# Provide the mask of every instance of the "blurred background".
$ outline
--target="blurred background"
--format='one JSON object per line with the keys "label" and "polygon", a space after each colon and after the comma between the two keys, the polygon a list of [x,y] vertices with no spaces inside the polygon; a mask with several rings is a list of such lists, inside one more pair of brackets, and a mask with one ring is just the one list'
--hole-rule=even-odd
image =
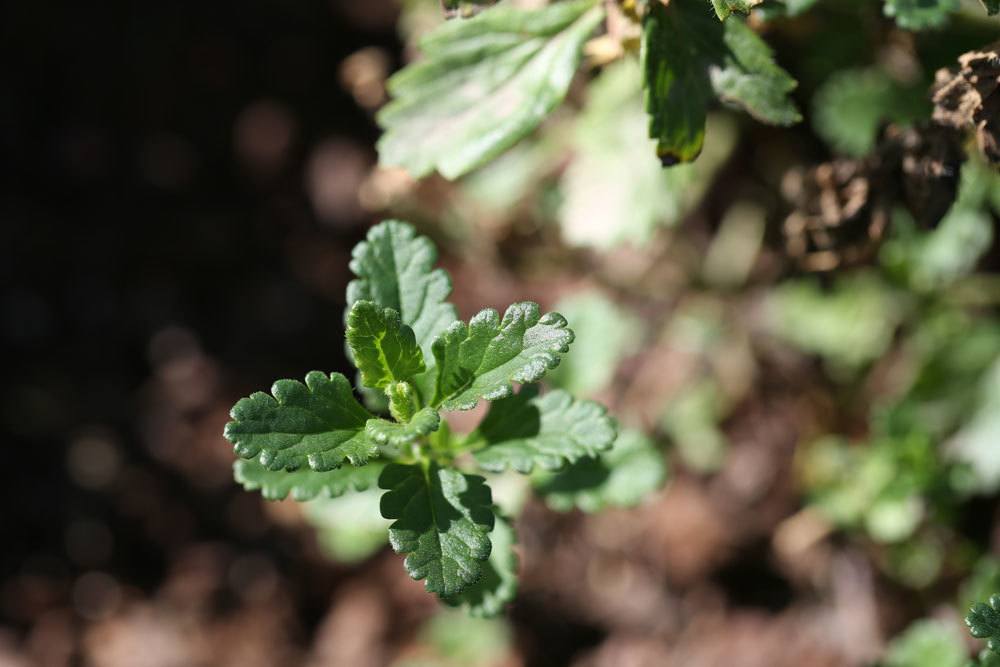
{"label": "blurred background", "polygon": [[[627,60],[584,68],[565,103],[540,130],[496,161],[456,183],[376,167],[374,112],[385,102],[384,79],[416,54],[416,39],[443,19],[437,0],[252,0],[242,3],[7,3],[0,15],[0,222],[0,330],[4,351],[0,417],[4,432],[0,563],[0,666],[170,667],[191,665],[436,666],[961,666],[974,649],[959,620],[970,602],[1000,590],[1000,374],[999,177],[974,152],[963,169],[957,202],[934,229],[922,229],[905,210],[893,210],[891,231],[862,263],[809,254],[789,223],[816,206],[816,165],[870,154],[885,120],[905,125],[930,116],[927,91],[936,69],[998,37],[997,21],[964,4],[944,28],[916,35],[901,31],[868,1],[823,2],[800,18],[760,10],[751,18],[800,85],[794,96],[806,120],[792,129],[769,128],[720,108],[710,118],[705,151],[695,164],[662,171],[646,136],[636,67]],[[519,509],[522,592],[503,618],[484,621],[441,609],[386,546],[384,522],[368,520],[378,497],[363,493],[342,502],[267,502],[232,483],[232,450],[221,434],[235,399],[313,369],[345,372],[342,316],[350,250],[370,225],[390,215],[409,220],[438,243],[461,316],[527,298],[565,313],[579,337],[551,383],[605,402],[627,428],[644,433],[660,454],[651,464],[666,481],[643,501],[589,515],[525,497],[515,481],[497,480],[498,493]]]}

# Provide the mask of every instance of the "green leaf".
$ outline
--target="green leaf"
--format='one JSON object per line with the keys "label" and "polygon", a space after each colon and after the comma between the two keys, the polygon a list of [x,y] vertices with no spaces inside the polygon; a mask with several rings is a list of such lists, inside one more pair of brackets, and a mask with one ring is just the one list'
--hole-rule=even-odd
{"label": "green leaf", "polygon": [[740,107],[762,122],[788,126],[802,119],[788,95],[796,86],[795,80],[774,63],[772,53],[766,44],[740,20],[733,19],[718,23],[706,12],[700,0],[672,0],[668,5],[653,1],[644,20],[641,55],[646,85],[646,107],[650,117],[649,135],[658,141],[657,154],[665,166],[694,160],[700,153],[704,139],[706,111],[713,96]]}
{"label": "green leaf", "polygon": [[322,551],[335,562],[351,564],[360,562],[372,555],[388,543],[388,521],[379,515],[379,506],[382,493],[376,487],[331,499],[320,498],[302,506],[304,516],[316,529],[317,541]]}
{"label": "green leaf", "polygon": [[480,399],[496,400],[512,394],[511,382],[529,383],[537,381],[560,362],[560,353],[566,353],[574,335],[561,315],[555,312],[540,315],[538,305],[532,302],[519,302],[508,307],[502,319],[494,309],[486,309],[474,316],[468,324],[456,322],[434,342],[433,352],[438,368],[433,406],[449,410],[473,409]]}
{"label": "green leaf", "polygon": [[365,424],[372,416],[358,402],[347,379],[342,374],[313,371],[306,375],[306,383],[288,379],[276,381],[272,388],[273,397],[260,391],[238,401],[231,411],[232,421],[226,425],[224,435],[233,444],[237,456],[246,459],[257,458],[262,466],[271,470],[295,470],[307,464],[315,470],[327,470],[338,467],[346,460],[355,465],[362,465],[377,452],[377,444],[364,433]]}
{"label": "green leaf", "polygon": [[423,355],[417,344],[413,330],[401,322],[400,314],[392,308],[383,308],[370,301],[361,300],[354,303],[348,315],[346,331],[347,341],[356,365],[361,373],[362,381],[366,386],[382,389],[395,382],[405,381],[425,370]]}
{"label": "green leaf", "polygon": [[624,431],[618,438],[613,448],[599,457],[582,459],[555,473],[536,473],[534,480],[536,490],[545,498],[548,505],[559,511],[567,511],[575,507],[587,512],[594,512],[610,507],[628,507],[636,505],[648,494],[660,487],[666,478],[666,464],[662,454],[647,437],[636,431]]}
{"label": "green leaf", "polygon": [[393,418],[400,422],[409,422],[420,408],[419,399],[412,385],[407,382],[397,382],[389,385],[386,389],[385,394],[388,400],[388,409]]}
{"label": "green leaf", "polygon": [[946,23],[950,14],[960,9],[958,0],[885,0],[884,9],[885,15],[894,19],[899,27],[909,30],[921,30],[940,27]]}
{"label": "green leaf", "polygon": [[495,524],[490,490],[483,477],[463,474],[454,469],[442,468],[432,462],[427,464],[391,464],[385,468],[379,480],[379,487],[388,491],[381,500],[381,513],[387,519],[394,520],[389,529],[390,542],[395,552],[408,554],[405,560],[406,570],[413,579],[425,579],[425,589],[443,596],[456,595],[479,579],[485,560],[489,557],[491,545],[488,535]]}
{"label": "green leaf", "polygon": [[744,14],[748,14],[752,7],[762,2],[764,0],[710,0],[713,6],[719,19],[723,20],[727,18],[734,12]]}
{"label": "green leaf", "polygon": [[[559,218],[563,237],[568,243],[606,248],[623,243],[646,244],[661,226],[674,226],[700,202],[716,171],[730,154],[736,133],[730,119],[717,115],[709,117],[706,142],[700,158],[693,164],[664,169],[656,156],[656,142],[648,137],[649,120],[642,103],[642,70],[634,59],[624,59],[605,67],[588,87],[586,105],[573,123],[573,157],[560,180],[561,200]],[[587,359],[587,355],[578,352],[572,357]],[[576,326],[578,335],[584,329]]]}
{"label": "green leaf", "polygon": [[571,0],[528,11],[505,3],[489,9],[468,20],[447,22],[420,42],[425,58],[410,65],[390,79],[387,86],[394,99],[377,114],[384,133],[378,144],[381,164],[405,167],[414,177],[421,177],[436,169],[446,178],[454,179],[486,163],[530,133],[563,100],[579,63],[583,44],[603,17],[603,10],[596,0]]}
{"label": "green leaf", "polygon": [[326,471],[316,471],[306,468],[293,471],[267,469],[255,460],[237,460],[233,465],[234,479],[248,491],[259,490],[266,500],[282,500],[290,494],[295,501],[307,501],[319,497],[333,498],[350,491],[361,491],[375,486],[385,463],[374,461],[360,467],[346,466]]}
{"label": "green leaf", "polygon": [[996,653],[1000,653],[1000,595],[992,595],[986,603],[978,603],[973,605],[965,619],[967,625],[973,637],[988,640],[987,645],[990,650]]}
{"label": "green leaf", "polygon": [[836,151],[859,158],[874,150],[880,126],[886,121],[905,124],[929,115],[930,107],[923,85],[905,87],[896,82],[880,69],[865,69],[840,70],[825,81],[813,97],[813,124],[817,133]]}
{"label": "green leaf", "polygon": [[430,434],[438,429],[441,421],[439,413],[432,408],[426,407],[416,413],[409,422],[400,423],[377,418],[369,420],[366,426],[367,433],[376,443],[394,446],[401,446],[409,444],[421,437]]}
{"label": "green leaf", "polygon": [[981,0],[981,3],[986,11],[988,15],[992,16],[1000,13],[1000,0]]}
{"label": "green leaf", "polygon": [[483,469],[494,472],[501,472],[509,467],[521,473],[530,473],[536,464],[545,469],[554,470],[585,457],[595,457],[612,446],[617,435],[616,426],[604,407],[594,401],[576,400],[564,390],[554,390],[540,397],[537,384],[523,387],[518,394],[493,402],[487,415],[477,429],[469,437],[470,442],[482,441],[487,446],[474,454],[476,461]]}
{"label": "green leaf", "polygon": [[456,596],[442,599],[445,603],[454,606],[461,606],[466,612],[475,617],[493,617],[502,613],[506,605],[515,599],[518,587],[518,570],[519,560],[514,548],[516,541],[516,534],[509,520],[497,513],[494,527],[489,536],[492,548],[488,561],[484,564],[481,578]]}
{"label": "green leaf", "polygon": [[385,221],[370,229],[365,240],[354,247],[349,269],[359,277],[347,286],[347,299],[349,307],[362,300],[373,302],[384,308],[391,308],[399,313],[402,323],[412,328],[416,341],[422,350],[425,364],[432,362],[431,345],[435,338],[457,319],[455,307],[447,301],[452,289],[451,281],[445,270],[433,268],[437,258],[437,250],[427,237],[419,236],[411,225],[397,221]]}
{"label": "green leaf", "polygon": [[894,639],[888,649],[884,667],[963,667],[966,661],[967,650],[955,625],[935,620],[925,619],[912,624],[898,637]]}

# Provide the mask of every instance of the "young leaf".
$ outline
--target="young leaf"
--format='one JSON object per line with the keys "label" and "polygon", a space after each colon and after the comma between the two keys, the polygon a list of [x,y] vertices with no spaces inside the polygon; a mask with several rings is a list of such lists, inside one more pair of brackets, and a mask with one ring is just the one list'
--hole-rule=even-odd
{"label": "young leaf", "polygon": [[615,423],[606,413],[606,408],[592,401],[577,400],[565,391],[557,390],[538,397],[538,385],[523,386],[518,394],[493,402],[487,415],[478,428],[470,435],[469,442],[482,441],[488,445],[475,453],[476,462],[487,471],[500,472],[509,467],[522,473],[530,473],[535,464],[545,469],[554,470],[585,457],[595,457],[612,446],[617,435]]}
{"label": "young leaf", "polygon": [[958,0],[885,0],[884,9],[885,15],[894,19],[898,26],[907,30],[922,30],[942,26],[948,19],[949,15],[959,9]]}
{"label": "young leaf", "polygon": [[383,462],[374,461],[360,467],[346,466],[322,472],[304,468],[294,471],[270,470],[253,460],[239,460],[234,463],[234,479],[248,491],[259,490],[266,500],[282,500],[290,494],[295,501],[306,501],[319,497],[333,498],[352,490],[360,491],[376,486],[380,474],[385,465]]}
{"label": "young leaf", "polygon": [[966,624],[974,637],[988,640],[987,645],[990,650],[996,653],[1000,653],[1000,595],[992,595],[986,603],[978,603],[973,605],[965,619]]}
{"label": "young leaf", "polygon": [[512,394],[511,382],[529,383],[537,381],[559,363],[561,353],[566,353],[574,337],[564,318],[556,312],[540,315],[538,305],[532,302],[519,302],[508,307],[502,319],[494,309],[483,310],[471,319],[469,323],[456,322],[434,342],[433,352],[438,368],[433,404],[447,410],[465,410],[473,408],[480,399],[496,400]]}
{"label": "young leaf", "polygon": [[518,587],[518,570],[519,560],[514,548],[516,541],[516,534],[509,520],[497,513],[494,527],[489,536],[492,548],[488,561],[483,565],[481,578],[457,595],[442,599],[445,603],[454,606],[460,606],[469,614],[476,617],[493,617],[502,613],[505,605],[515,599]]}
{"label": "young leaf", "polygon": [[402,323],[412,328],[415,338],[423,353],[425,364],[432,363],[431,344],[435,338],[458,318],[454,306],[446,301],[452,290],[450,278],[443,270],[433,268],[437,258],[437,250],[427,237],[419,236],[411,225],[397,221],[385,221],[369,230],[366,239],[353,249],[350,270],[359,277],[349,284],[347,290],[348,308],[360,300],[371,301],[385,308],[391,308],[399,313]]}
{"label": "young leaf", "polygon": [[401,446],[409,444],[424,436],[436,431],[440,425],[440,416],[434,408],[427,407],[417,412],[409,422],[402,423],[379,419],[370,419],[366,426],[366,432],[373,440],[380,444],[387,444],[393,446]]}
{"label": "young leaf", "polygon": [[797,84],[786,72],[775,64],[770,49],[749,27],[734,18],[720,23],[707,14],[700,0],[673,0],[667,5],[653,1],[644,22],[641,56],[646,84],[646,105],[650,118],[650,136],[658,141],[657,153],[665,166],[694,160],[701,151],[707,107],[713,96],[740,107],[762,122],[788,126],[802,119],[787,95]]}
{"label": "young leaf", "polygon": [[597,0],[571,0],[528,11],[505,3],[489,9],[469,20],[448,22],[426,37],[421,44],[425,58],[405,68],[388,81],[389,92],[396,98],[380,111],[378,121],[385,131],[378,144],[381,164],[403,166],[416,178],[437,169],[445,178],[454,179],[489,161],[531,132],[563,99],[579,63],[583,43],[604,16]]}
{"label": "young leaf", "polygon": [[644,496],[663,485],[666,475],[666,466],[663,456],[648,438],[636,431],[625,431],[620,435],[613,448],[599,457],[582,459],[555,473],[541,473],[536,475],[535,482],[536,489],[553,509],[567,511],[575,507],[587,512],[595,512],[608,507],[630,507],[640,502]]}
{"label": "young leaf", "polygon": [[724,20],[730,16],[734,12],[746,14],[756,5],[760,4],[764,0],[711,0],[713,6],[719,19]]}
{"label": "young leaf", "polygon": [[272,388],[273,397],[260,391],[238,401],[231,411],[232,421],[226,424],[224,435],[233,444],[237,456],[246,459],[257,458],[262,466],[271,470],[295,470],[307,464],[315,470],[327,470],[338,467],[346,460],[355,465],[362,465],[377,452],[377,445],[364,431],[366,422],[373,417],[358,403],[346,378],[338,373],[325,374],[316,370],[306,375],[306,383],[288,379],[276,381]]}
{"label": "young leaf", "polygon": [[400,422],[409,422],[420,408],[419,400],[414,389],[410,383],[406,382],[398,382],[390,384],[386,389],[385,394],[388,400],[387,407],[393,418]]}
{"label": "young leaf", "polygon": [[425,580],[425,589],[443,596],[454,596],[479,579],[485,560],[490,556],[491,544],[488,535],[494,526],[491,493],[483,477],[463,474],[454,469],[442,468],[435,463],[406,465],[393,463],[386,467],[379,480],[379,487],[388,491],[381,499],[381,512],[384,517],[394,521],[389,529],[390,542],[396,553],[406,553],[405,568],[412,578]]}
{"label": "young leaf", "polygon": [[403,382],[425,370],[423,355],[417,344],[413,330],[401,322],[400,314],[392,308],[383,308],[370,301],[358,301],[353,304],[347,319],[346,337],[356,365],[361,373],[362,381],[366,386],[382,389],[395,382]]}

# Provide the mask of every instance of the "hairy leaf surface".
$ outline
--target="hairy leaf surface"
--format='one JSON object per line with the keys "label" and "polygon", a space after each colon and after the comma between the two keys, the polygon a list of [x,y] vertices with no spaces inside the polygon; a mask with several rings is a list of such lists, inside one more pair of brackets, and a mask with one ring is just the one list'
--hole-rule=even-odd
{"label": "hairy leaf surface", "polygon": [[433,352],[438,366],[433,405],[449,410],[473,409],[480,399],[496,400],[512,394],[511,382],[529,383],[537,381],[559,363],[561,354],[566,353],[574,337],[564,318],[557,313],[540,314],[538,305],[532,302],[518,302],[507,308],[502,320],[496,310],[486,309],[474,316],[468,324],[456,322],[433,344]]}
{"label": "hairy leaf surface", "polygon": [[362,466],[346,466],[326,471],[315,471],[308,468],[303,468],[293,471],[267,469],[255,460],[239,460],[234,463],[234,479],[248,491],[259,490],[264,498],[270,500],[281,500],[290,495],[295,501],[307,501],[319,497],[335,498],[349,491],[360,491],[377,486],[378,478],[386,463],[374,461]]}
{"label": "hairy leaf surface", "polygon": [[407,465],[394,463],[386,467],[379,480],[379,486],[387,491],[381,502],[382,516],[393,521],[389,529],[390,542],[395,552],[407,554],[404,566],[412,578],[425,580],[425,589],[443,596],[454,596],[479,579],[484,561],[490,556],[491,544],[488,536],[494,525],[491,494],[484,478],[440,467],[436,463]]}
{"label": "hairy leaf surface", "polygon": [[468,20],[447,22],[421,41],[424,58],[400,71],[387,82],[393,98],[378,114],[378,123],[386,130],[378,144],[381,164],[403,166],[416,178],[437,169],[445,178],[454,179],[489,161],[531,132],[563,99],[579,63],[583,43],[604,16],[597,0],[571,0],[528,11],[506,3],[489,9]]}
{"label": "hairy leaf surface", "polygon": [[348,315],[346,331],[346,338],[356,365],[361,372],[362,382],[367,386],[382,389],[395,382],[403,382],[425,370],[423,355],[417,344],[413,330],[401,321],[399,312],[391,308],[384,308],[371,301],[362,300],[354,303]]}
{"label": "hairy leaf surface", "polygon": [[475,453],[476,462],[487,471],[500,472],[509,467],[523,473],[528,473],[537,465],[545,469],[553,470],[586,457],[595,457],[612,447],[617,434],[615,423],[607,414],[604,407],[592,401],[575,399],[567,392],[558,389],[539,397],[537,384],[522,387],[518,394],[492,403],[488,415],[470,437],[470,441],[482,440],[488,445]]}
{"label": "hairy leaf surface", "polygon": [[986,603],[978,603],[973,605],[965,619],[971,633],[974,637],[988,640],[987,645],[990,650],[996,653],[1000,653],[1000,595],[992,595]]}
{"label": "hairy leaf surface", "polygon": [[426,407],[417,412],[409,422],[402,423],[381,419],[370,419],[365,427],[368,435],[379,444],[387,444],[395,446],[400,446],[412,443],[421,437],[436,431],[440,425],[440,416],[434,408]]}
{"label": "hairy leaf surface", "polygon": [[377,452],[377,445],[364,432],[365,423],[373,416],[359,404],[347,379],[337,372],[328,375],[314,370],[307,375],[304,384],[296,380],[287,379],[275,381],[271,396],[260,391],[237,402],[231,412],[232,421],[226,425],[224,435],[233,444],[237,456],[246,459],[257,458],[262,466],[271,470],[295,470],[307,464],[315,470],[327,470],[338,467],[346,460],[355,465],[362,465]]}
{"label": "hairy leaf surface", "polygon": [[445,603],[454,606],[460,606],[469,614],[476,617],[493,617],[502,613],[506,604],[514,600],[518,587],[518,571],[519,559],[514,549],[516,542],[516,534],[510,521],[501,515],[496,513],[495,526],[489,536],[492,546],[489,558],[484,565],[480,579],[455,596],[442,599]]}

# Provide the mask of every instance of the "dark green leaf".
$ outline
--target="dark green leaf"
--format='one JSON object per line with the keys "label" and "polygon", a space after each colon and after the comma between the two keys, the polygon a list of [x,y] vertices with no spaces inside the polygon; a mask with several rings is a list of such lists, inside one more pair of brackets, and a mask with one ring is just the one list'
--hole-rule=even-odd
{"label": "dark green leaf", "polygon": [[595,512],[608,507],[627,507],[636,505],[649,493],[660,487],[666,478],[666,465],[662,454],[643,434],[633,431],[625,431],[619,436],[612,449],[599,457],[582,459],[555,473],[540,473],[535,478],[536,489],[553,509],[567,511],[575,507],[587,512]]}
{"label": "dark green leaf", "polygon": [[958,10],[959,6],[958,0],[885,0],[884,9],[885,15],[893,18],[899,27],[909,30],[920,30],[939,27],[945,24],[950,14]]}
{"label": "dark green leaf", "polygon": [[421,437],[436,431],[440,425],[440,417],[437,411],[432,408],[428,407],[417,412],[409,422],[400,423],[381,419],[372,419],[368,421],[366,428],[368,435],[379,444],[387,444],[393,446],[401,446],[412,443]]}
{"label": "dark green leaf", "polygon": [[1000,0],[981,0],[981,2],[987,12],[988,15],[992,16],[1000,13]]}
{"label": "dark green leaf", "polygon": [[479,579],[485,560],[489,557],[491,545],[488,535],[494,526],[491,493],[483,477],[463,474],[454,469],[442,468],[435,464],[389,464],[379,478],[379,487],[388,490],[381,500],[381,514],[394,522],[389,529],[390,542],[395,552],[408,554],[405,560],[406,570],[413,579],[425,579],[425,589],[443,596],[454,596]]}
{"label": "dark green leaf", "polygon": [[361,373],[362,381],[366,386],[382,389],[394,382],[403,382],[425,370],[423,355],[417,344],[413,330],[401,322],[400,314],[392,308],[384,308],[371,301],[362,300],[354,303],[348,315],[346,331],[347,341],[356,365]]}
{"label": "dark green leaf", "polygon": [[512,394],[511,382],[529,383],[537,381],[559,363],[561,353],[566,353],[574,336],[563,317],[557,313],[540,314],[537,303],[521,302],[509,306],[502,319],[495,310],[487,309],[474,316],[468,325],[462,322],[455,322],[432,346],[438,369],[433,405],[449,410],[473,409],[480,399],[496,400]]}
{"label": "dark green leaf", "polygon": [[719,23],[708,14],[700,0],[673,0],[667,5],[654,1],[644,21],[641,57],[645,76],[646,107],[650,117],[650,136],[658,141],[657,153],[665,166],[695,160],[703,145],[706,111],[713,96],[740,107],[761,121],[779,125],[789,125],[799,121],[801,117],[788,96],[797,84],[786,72],[775,64],[770,49],[749,27],[735,18]]}
{"label": "dark green leaf", "polygon": [[480,466],[489,471],[500,472],[509,467],[523,473],[530,473],[535,464],[545,469],[554,470],[585,457],[595,457],[612,446],[617,435],[615,422],[607,415],[605,408],[596,402],[574,399],[568,392],[557,390],[538,397],[538,385],[527,385],[516,395],[493,402],[487,415],[476,431],[469,436],[472,442],[480,440],[486,443],[486,447],[476,452],[475,457]]}
{"label": "dark green leaf", "polygon": [[456,178],[492,159],[532,131],[563,99],[579,63],[583,43],[604,16],[597,0],[572,0],[552,4],[536,10],[524,10],[506,3],[493,7],[470,19],[445,23],[420,43],[425,57],[392,77],[387,84],[394,99],[379,112],[378,121],[385,131],[378,144],[381,164],[403,166],[418,178],[436,169],[447,178]]}
{"label": "dark green leaf", "polygon": [[314,370],[305,377],[306,383],[288,379],[276,381],[272,388],[273,397],[260,391],[238,401],[231,411],[232,421],[226,425],[224,435],[233,443],[236,454],[245,459],[257,458],[263,467],[273,470],[295,470],[307,464],[315,470],[327,470],[340,466],[345,459],[356,465],[362,465],[377,452],[377,445],[364,432],[365,423],[373,417],[358,402],[347,379],[337,372],[328,375]]}
{"label": "dark green leaf", "polygon": [[346,466],[322,472],[304,468],[295,471],[269,470],[256,461],[250,460],[239,460],[234,463],[234,478],[247,491],[259,490],[264,498],[270,500],[282,500],[290,494],[295,501],[305,501],[320,497],[334,498],[352,490],[361,491],[375,486],[385,463],[374,461],[360,467]]}
{"label": "dark green leaf", "polygon": [[502,613],[506,604],[515,598],[518,587],[518,570],[519,560],[514,548],[516,541],[516,534],[510,522],[497,513],[493,530],[489,536],[492,546],[488,561],[484,564],[481,578],[456,596],[442,599],[450,605],[463,607],[470,615],[478,617],[493,617]]}
{"label": "dark green leaf", "polygon": [[987,645],[990,650],[996,653],[1000,653],[1000,595],[992,595],[986,603],[978,603],[973,605],[965,619],[971,633],[974,637],[988,640]]}

